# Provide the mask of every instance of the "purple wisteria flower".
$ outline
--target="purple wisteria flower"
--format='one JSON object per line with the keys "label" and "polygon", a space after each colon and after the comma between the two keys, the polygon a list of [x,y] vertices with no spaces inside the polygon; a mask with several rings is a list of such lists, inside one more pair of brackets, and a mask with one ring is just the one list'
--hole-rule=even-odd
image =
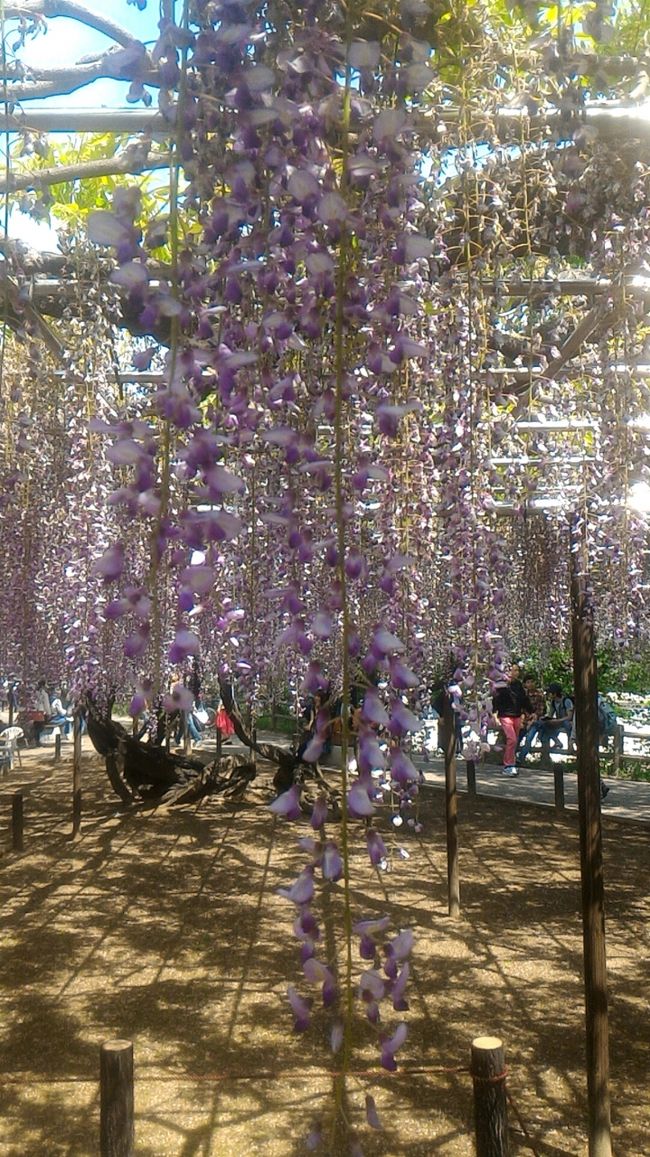
{"label": "purple wisteria flower", "polygon": [[407,984],[410,977],[410,964],[405,960],[401,970],[393,982],[390,993],[393,1005],[394,1011],[408,1011],[409,1005],[404,996]]}
{"label": "purple wisteria flower", "polygon": [[359,982],[359,996],[365,1006],[366,1016],[371,1023],[376,1024],[380,1021],[380,1012],[379,1003],[383,998],[386,992],[386,983],[377,969],[368,969],[362,973]]}
{"label": "purple wisteria flower", "polygon": [[100,577],[106,582],[114,581],[122,575],[125,565],[125,552],[123,543],[116,543],[105,551],[103,555],[94,562],[92,569],[92,573]]}
{"label": "purple wisteria flower", "polygon": [[371,1094],[365,1094],[366,1119],[370,1127],[377,1130],[381,1130],[382,1126],[378,1114],[375,1099]]}
{"label": "purple wisteria flower", "polygon": [[317,733],[308,743],[302,755],[303,761],[309,763],[316,763],[322,753],[325,742],[325,738]]}
{"label": "purple wisteria flower", "polygon": [[303,1032],[308,1028],[311,1016],[311,1000],[307,1000],[300,996],[294,986],[289,985],[287,989],[287,994],[294,1018],[294,1028],[296,1032]]}
{"label": "purple wisteria flower", "polygon": [[366,838],[367,848],[371,864],[377,866],[385,865],[388,855],[385,844],[380,834],[373,829],[369,829],[366,834]]}
{"label": "purple wisteria flower", "polygon": [[400,787],[407,788],[414,784],[419,783],[421,779],[421,774],[406,754],[400,750],[393,750],[391,753],[390,766],[391,778]]}
{"label": "purple wisteria flower", "polygon": [[306,904],[302,907],[299,915],[294,923],[294,933],[298,939],[308,939],[316,941],[320,938],[320,930],[315,917]]}
{"label": "purple wisteria flower", "polygon": [[383,770],[386,762],[386,756],[374,732],[362,731],[359,736],[358,743],[358,764],[361,774],[366,774],[379,769]]}
{"label": "purple wisteria flower", "polygon": [[358,780],[352,787],[347,794],[347,800],[348,810],[351,817],[360,819],[373,815],[375,810],[368,793],[368,786]]}
{"label": "purple wisteria flower", "polygon": [[330,1047],[333,1054],[335,1054],[339,1052],[344,1040],[344,1027],[341,1021],[335,1021],[332,1027],[330,1037]]}
{"label": "purple wisteria flower", "polygon": [[417,731],[420,727],[420,722],[415,714],[408,709],[400,699],[396,699],[391,706],[391,711],[390,720],[388,725],[392,735],[399,737],[403,737],[410,731]]}
{"label": "purple wisteria flower", "polygon": [[360,955],[362,959],[375,960],[377,949],[377,937],[388,929],[390,925],[390,917],[386,916],[378,918],[373,918],[357,922],[353,927],[353,932],[360,937]]}
{"label": "purple wisteria flower", "polygon": [[388,942],[385,948],[386,958],[384,965],[384,970],[387,976],[394,978],[397,976],[398,964],[406,959],[410,954],[412,950],[414,942],[414,935],[411,929],[407,929],[402,931],[394,939]]}
{"label": "purple wisteria flower", "polygon": [[310,820],[310,824],[315,831],[319,831],[326,822],[328,813],[328,806],[326,797],[322,795],[317,797],[314,803]]}
{"label": "purple wisteria flower", "polygon": [[329,1007],[336,1001],[337,995],[337,988],[335,979],[330,969],[315,957],[310,957],[304,961],[303,966],[304,975],[308,982],[322,985],[322,998],[324,1007]]}
{"label": "purple wisteria flower", "polygon": [[314,892],[314,888],[313,867],[306,867],[299,875],[291,887],[287,889],[281,888],[277,890],[279,895],[298,905],[309,904],[313,898]]}
{"label": "purple wisteria flower", "polygon": [[200,642],[198,637],[194,632],[184,628],[180,628],[176,633],[174,640],[169,650],[169,660],[173,665],[177,665],[185,661],[190,656],[198,655],[200,651]]}
{"label": "purple wisteria flower", "polygon": [[380,726],[387,726],[389,722],[389,717],[385,707],[381,700],[379,693],[373,688],[369,688],[365,693],[361,711],[361,720],[365,723]]}
{"label": "purple wisteria flower", "polygon": [[335,882],[342,877],[344,869],[343,861],[337,845],[332,841],[327,841],[324,847],[322,857],[322,872],[325,879]]}
{"label": "purple wisteria flower", "polygon": [[395,1031],[391,1037],[383,1039],[381,1047],[381,1066],[389,1071],[396,1071],[397,1065],[395,1058],[395,1053],[402,1047],[406,1040],[408,1033],[408,1029],[406,1024],[402,1022],[397,1027]]}
{"label": "purple wisteria flower", "polygon": [[302,813],[300,805],[301,787],[297,784],[293,784],[288,790],[280,795],[268,806],[270,811],[279,816],[283,816],[287,819],[292,820],[299,819]]}

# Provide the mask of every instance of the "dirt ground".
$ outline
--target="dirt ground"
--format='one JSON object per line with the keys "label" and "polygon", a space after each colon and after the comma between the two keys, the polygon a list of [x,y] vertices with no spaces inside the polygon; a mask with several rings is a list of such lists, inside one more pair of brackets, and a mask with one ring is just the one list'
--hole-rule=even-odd
{"label": "dirt ground", "polygon": [[[191,808],[120,811],[96,756],[84,752],[84,819],[81,839],[70,841],[70,759],[54,768],[51,753],[33,754],[0,785],[0,1074],[0,1153],[5,1157],[86,1157],[98,1151],[98,1049],[109,1038],[134,1041],[136,1078],[136,1152],[142,1157],[295,1157],[306,1152],[306,1136],[331,1103],[334,1062],[328,1048],[328,1022],[321,1011],[306,1034],[294,1035],[285,993],[288,982],[305,991],[292,925],[295,909],[275,889],[290,884],[306,860],[296,841],[307,825],[275,821],[264,805],[271,796],[266,784],[254,785],[245,803],[228,807],[214,798]],[[577,817],[557,821],[552,811],[502,800],[460,798],[462,915],[456,922],[447,915],[443,793],[426,788],[421,803],[422,834],[393,829],[389,870],[380,876],[370,866],[363,848],[355,852],[352,897],[357,917],[388,913],[397,927],[413,928],[416,938],[409,995],[409,1034],[395,1075],[379,1069],[375,1033],[361,1013],[349,1082],[349,1111],[367,1157],[468,1157],[474,1152],[471,1085],[467,1070],[471,1038],[486,1032],[504,1039],[509,1070],[511,1154],[563,1157],[586,1154],[586,1102]],[[605,820],[613,1133],[616,1157],[650,1154],[648,962],[650,851],[647,827]],[[341,884],[335,884],[318,901],[328,958],[335,956],[341,909]],[[25,852],[8,850],[9,796],[20,783],[25,785]],[[371,1131],[365,1123],[364,1093],[374,1094],[383,1129]],[[400,1018],[391,1008],[388,1029]]]}

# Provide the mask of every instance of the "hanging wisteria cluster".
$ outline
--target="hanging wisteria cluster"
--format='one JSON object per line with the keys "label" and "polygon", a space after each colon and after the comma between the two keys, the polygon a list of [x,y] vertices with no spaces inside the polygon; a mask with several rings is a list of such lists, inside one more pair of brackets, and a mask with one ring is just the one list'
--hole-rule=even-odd
{"label": "hanging wisteria cluster", "polygon": [[[307,5],[289,31],[247,2],[210,5],[210,18],[179,27],[164,21],[156,54],[177,93],[178,156],[185,181],[171,220],[140,234],[137,194],[118,195],[111,212],[94,212],[89,219],[90,240],[113,249],[117,264],[112,280],[128,293],[143,325],[169,324],[167,379],[153,399],[157,422],[120,421],[112,426],[111,460],[132,468],[117,501],[149,527],[151,548],[149,572],[137,574],[121,539],[102,554],[95,569],[117,592],[107,611],[140,620],[126,641],[130,657],[142,659],[150,642],[155,679],[166,662],[182,665],[199,652],[200,634],[193,624],[211,610],[211,628],[228,640],[230,651],[214,655],[222,672],[230,665],[255,696],[256,679],[287,649],[302,663],[306,693],[326,690],[337,668],[344,707],[342,750],[344,790],[340,837],[309,841],[310,862],[285,895],[297,905],[305,981],[320,986],[326,1008],[342,1000],[332,1031],[332,1049],[344,1051],[343,1075],[350,1062],[354,983],[372,1023],[379,1022],[382,997],[403,1010],[412,935],[405,931],[386,941],[384,971],[369,967],[355,983],[351,947],[352,907],[350,889],[351,820],[369,821],[386,787],[406,810],[417,791],[418,773],[398,742],[419,725],[403,698],[419,684],[401,636],[406,620],[411,559],[405,550],[406,521],[388,499],[402,529],[378,525],[377,513],[400,476],[391,452],[405,422],[422,408],[414,390],[419,366],[427,356],[420,298],[433,245],[417,228],[419,204],[412,115],[418,92],[430,80],[429,47],[410,34],[379,27],[377,40],[363,39],[354,6],[323,19],[316,5]],[[345,958],[339,968],[316,953],[317,924],[310,907],[317,870],[329,883],[343,879]],[[347,706],[353,679],[365,688],[357,736],[356,779],[348,783]],[[175,574],[178,600],[175,634],[166,653],[159,587]],[[389,1069],[407,1032],[402,1022],[380,1037],[382,1062]],[[166,237],[173,258],[168,281],[153,275],[149,257]],[[179,212],[193,213],[202,227],[198,245],[181,248]],[[321,712],[304,759],[316,761],[327,738],[325,712]],[[299,815],[299,788],[295,785],[272,806],[283,815]],[[370,863],[380,866],[387,854],[380,832],[367,830]],[[298,1029],[307,1026],[306,1000],[290,987],[289,995]],[[126,580],[151,610],[147,619],[123,589]],[[317,802],[311,824],[320,835],[327,813]],[[367,962],[372,935],[366,928],[361,953]],[[393,738],[389,750],[376,739],[380,728]],[[333,1128],[343,1127],[339,1092]],[[161,108],[171,108],[172,91],[162,93]],[[274,610],[260,623],[263,605]]]}

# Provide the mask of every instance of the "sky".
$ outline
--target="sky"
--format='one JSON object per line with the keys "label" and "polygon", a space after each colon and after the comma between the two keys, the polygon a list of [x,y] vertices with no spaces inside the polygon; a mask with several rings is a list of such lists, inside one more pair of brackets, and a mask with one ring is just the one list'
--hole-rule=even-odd
{"label": "sky", "polygon": [[[30,68],[48,68],[76,63],[85,57],[99,54],[115,43],[102,34],[71,19],[59,17],[47,20],[47,31],[30,40],[16,54]],[[90,108],[128,108],[125,98],[129,83],[101,79],[71,94],[53,97],[46,100],[25,102],[25,109],[61,107]],[[109,17],[145,43],[154,43],[157,38],[158,5],[156,0],[149,0],[146,10],[141,12],[133,5],[128,5],[125,0],[96,0],[83,6],[88,10]],[[9,236],[20,239],[37,249],[52,251],[57,249],[57,234],[47,223],[38,223],[16,210],[10,215]],[[3,153],[7,146],[6,136],[0,144]],[[7,39],[10,48],[14,39],[10,33]],[[10,30],[16,22],[8,22]]]}

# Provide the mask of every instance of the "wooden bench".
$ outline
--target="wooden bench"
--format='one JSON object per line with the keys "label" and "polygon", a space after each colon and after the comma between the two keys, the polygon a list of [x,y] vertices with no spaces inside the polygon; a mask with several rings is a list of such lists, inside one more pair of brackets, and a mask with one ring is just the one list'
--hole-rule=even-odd
{"label": "wooden bench", "polygon": [[63,734],[61,724],[51,722],[47,722],[42,725],[39,738],[39,744],[47,746],[56,744],[56,737]]}

